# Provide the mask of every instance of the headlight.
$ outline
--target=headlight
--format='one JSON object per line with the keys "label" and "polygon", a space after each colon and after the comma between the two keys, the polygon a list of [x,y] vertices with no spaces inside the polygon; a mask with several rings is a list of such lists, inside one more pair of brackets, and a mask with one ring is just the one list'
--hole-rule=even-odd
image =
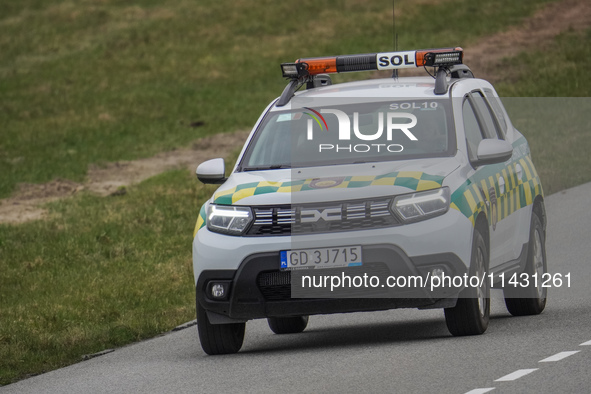
{"label": "headlight", "polygon": [[450,204],[450,192],[448,187],[443,188],[399,196],[392,201],[391,210],[405,222],[411,222],[418,221],[441,215],[448,211]]}
{"label": "headlight", "polygon": [[253,218],[250,208],[246,207],[225,206],[221,205],[210,204],[208,208],[207,221],[207,228],[211,231],[232,235],[241,235],[251,222]]}

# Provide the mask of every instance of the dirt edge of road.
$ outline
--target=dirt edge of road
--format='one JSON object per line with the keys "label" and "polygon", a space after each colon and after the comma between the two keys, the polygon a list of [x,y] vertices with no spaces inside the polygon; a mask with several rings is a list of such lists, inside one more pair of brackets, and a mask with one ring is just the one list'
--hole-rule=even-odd
{"label": "dirt edge of road", "polygon": [[135,184],[153,176],[172,169],[187,168],[194,170],[198,164],[209,159],[228,156],[242,145],[248,136],[249,131],[239,131],[232,133],[222,133],[196,140],[189,147],[160,153],[152,157],[130,161],[119,161],[101,166],[91,165],[88,171],[87,180],[81,183],[59,178],[43,184],[21,183],[15,193],[9,198],[0,200],[0,223],[11,223],[15,224],[44,218],[48,212],[41,205],[55,200],[68,197],[83,191],[89,191],[97,195],[106,196],[121,193],[123,187]]}

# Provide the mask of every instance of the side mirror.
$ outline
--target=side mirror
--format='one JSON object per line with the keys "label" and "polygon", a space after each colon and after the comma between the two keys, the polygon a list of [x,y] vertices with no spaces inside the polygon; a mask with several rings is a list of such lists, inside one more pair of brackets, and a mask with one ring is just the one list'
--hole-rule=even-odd
{"label": "side mirror", "polygon": [[226,179],[225,174],[225,166],[224,159],[220,158],[208,160],[199,165],[196,170],[196,174],[198,179],[205,184],[219,184],[223,183]]}
{"label": "side mirror", "polygon": [[511,158],[513,153],[513,146],[509,143],[507,141],[495,139],[484,139],[479,143],[477,151],[477,158],[476,165],[481,165],[503,163]]}

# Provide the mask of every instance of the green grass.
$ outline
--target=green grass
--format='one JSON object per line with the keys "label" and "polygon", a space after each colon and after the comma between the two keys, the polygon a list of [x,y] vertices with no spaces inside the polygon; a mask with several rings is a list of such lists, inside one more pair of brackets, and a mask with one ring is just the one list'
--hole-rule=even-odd
{"label": "green grass", "polygon": [[[291,2],[231,2],[169,0],[137,2],[132,6],[122,1],[83,2],[12,0],[0,4],[0,197],[8,196],[19,182],[45,182],[56,177],[83,180],[89,164],[144,157],[187,143],[197,137],[251,126],[269,101],[279,95],[286,83],[280,77],[278,63],[302,57],[391,50],[391,1],[299,1],[296,10]],[[214,189],[198,185],[190,172],[174,171],[151,178],[121,196],[102,198],[84,193],[52,204],[49,219],[15,226],[0,225],[0,385],[78,361],[80,356],[156,335],[194,317],[194,294],[190,252],[191,236],[199,206]],[[533,0],[511,1],[446,0],[441,2],[397,1],[400,49],[470,44],[482,36],[499,31],[532,13],[542,2]],[[529,139],[547,191],[585,181],[585,175],[547,182],[544,170],[560,164],[558,174],[581,173],[569,158],[568,147],[574,145],[583,150],[591,144],[580,131],[577,138],[562,138],[564,130],[540,132],[517,114],[513,120]],[[501,88],[504,95],[522,95],[529,90],[525,76],[532,68],[511,62],[506,67],[515,80]],[[585,43],[568,37],[556,44],[576,53]],[[548,97],[559,81],[553,80],[534,94]],[[588,54],[571,60],[580,71],[590,62]],[[561,70],[562,64],[542,55],[548,66],[535,72],[554,67]],[[364,74],[348,74],[334,80],[362,79]],[[580,72],[582,89],[589,89],[588,77]],[[543,156],[540,152],[544,146],[556,156]],[[189,127],[195,120],[206,123],[200,128]]]}
{"label": "green grass", "polygon": [[591,49],[588,44],[591,39],[591,29],[584,32],[569,32],[559,35],[547,49],[522,54],[511,59],[506,59],[502,67],[509,80],[496,86],[501,96],[505,96],[504,103],[514,125],[528,138],[533,158],[543,183],[546,195],[583,183],[591,182],[591,172],[586,170],[590,164],[588,152],[591,147],[591,86],[591,75],[588,71],[588,65],[591,61]]}
{"label": "green grass", "polygon": [[511,117],[513,123],[526,137],[530,145],[533,160],[542,182],[546,196],[567,188],[591,181],[591,173],[586,170],[590,164],[588,152],[591,147],[591,98],[564,97],[560,98],[543,97],[533,98],[504,98],[503,102]]}
{"label": "green grass", "polygon": [[[301,57],[392,50],[391,0],[361,2],[349,0],[316,1],[306,0],[297,3],[270,1],[233,1],[230,8],[226,2],[204,0],[199,2],[184,0],[126,2],[111,0],[96,2],[11,0],[0,5],[0,174],[0,197],[7,197],[19,182],[46,182],[57,177],[79,181],[84,178],[89,164],[144,157],[179,146],[204,135],[251,127],[263,107],[281,92],[285,83],[279,75],[279,64]],[[400,49],[461,45],[520,21],[543,3],[538,0],[510,1],[442,0],[434,3],[398,1],[398,28]],[[195,129],[189,125],[198,121],[205,124]],[[342,79],[363,78],[358,73]]]}
{"label": "green grass", "polygon": [[176,324],[194,319],[194,295],[190,249],[192,229],[195,223],[196,201],[203,199],[212,191],[198,186],[192,175],[185,171],[174,171],[161,174],[131,188],[122,196],[103,198],[86,194],[51,204],[52,217],[47,220],[12,227],[0,225],[0,303],[2,307],[0,330],[0,382],[6,383],[25,374],[48,370],[81,360],[81,356],[153,336],[168,330]]}
{"label": "green grass", "polygon": [[584,32],[569,31],[559,35],[547,48],[521,54],[515,58],[505,59],[500,68],[509,70],[502,73],[507,76],[506,80],[497,84],[496,88],[504,97],[591,97],[591,77],[587,65],[591,59],[591,46],[588,45],[591,40],[591,29]]}

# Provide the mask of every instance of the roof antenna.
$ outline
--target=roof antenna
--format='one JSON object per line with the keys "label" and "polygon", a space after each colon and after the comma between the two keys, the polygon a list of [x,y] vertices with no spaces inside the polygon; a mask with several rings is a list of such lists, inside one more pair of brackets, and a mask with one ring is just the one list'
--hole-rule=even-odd
{"label": "roof antenna", "polygon": [[[396,32],[395,13],[395,0],[393,0],[393,30],[394,50],[395,52],[398,51],[398,36]],[[398,79],[398,69],[394,68],[392,75],[392,78],[397,79]]]}

